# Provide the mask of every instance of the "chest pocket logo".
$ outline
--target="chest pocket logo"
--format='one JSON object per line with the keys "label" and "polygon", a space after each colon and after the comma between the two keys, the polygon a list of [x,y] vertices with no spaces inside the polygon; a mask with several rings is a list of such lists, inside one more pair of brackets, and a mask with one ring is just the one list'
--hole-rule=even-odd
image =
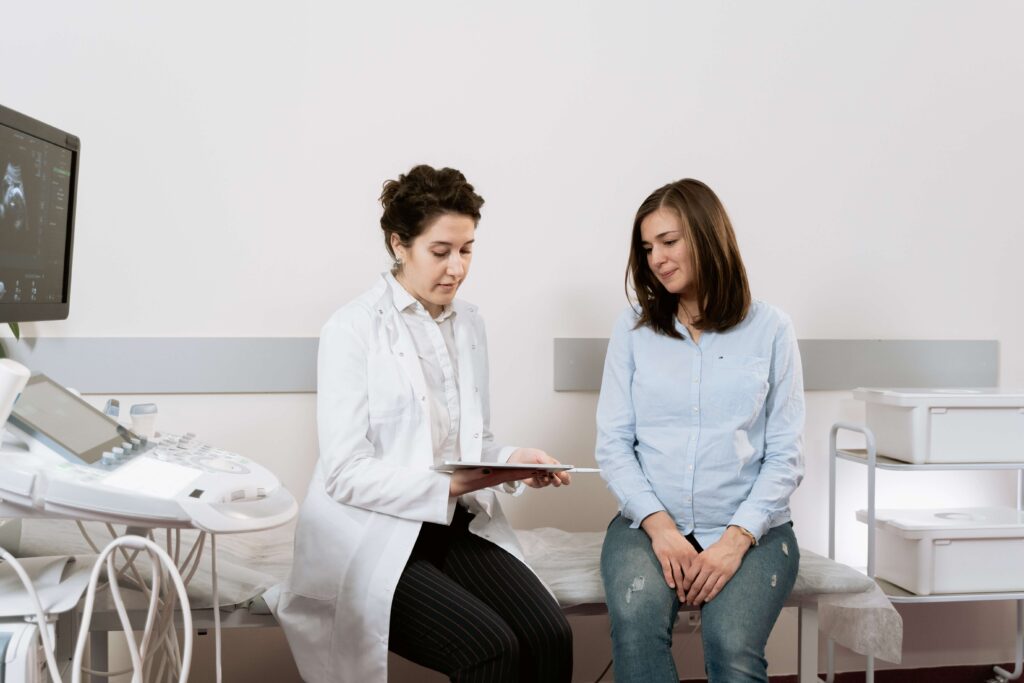
{"label": "chest pocket logo", "polygon": [[412,386],[394,355],[389,353],[379,353],[369,356],[367,370],[368,392],[368,410],[371,423],[376,423],[395,420],[404,415],[408,415],[413,407],[413,400]]}
{"label": "chest pocket logo", "polygon": [[769,388],[768,378],[770,364],[768,359],[759,357],[732,354],[714,356],[707,379],[710,385],[707,391],[702,391],[703,404],[713,413],[714,417],[726,424],[734,424],[737,428],[749,429],[761,414]]}

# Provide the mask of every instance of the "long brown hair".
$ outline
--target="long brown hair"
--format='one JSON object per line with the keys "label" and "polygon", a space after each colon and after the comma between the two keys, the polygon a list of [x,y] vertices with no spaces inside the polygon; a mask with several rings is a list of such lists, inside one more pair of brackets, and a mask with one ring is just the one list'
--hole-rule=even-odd
{"label": "long brown hair", "polygon": [[751,298],[747,277],[730,220],[720,200],[707,185],[695,179],[683,179],[668,184],[654,191],[640,206],[634,220],[626,279],[627,297],[633,289],[640,309],[637,327],[647,325],[657,332],[671,337],[683,338],[674,325],[680,296],[667,291],[651,270],[642,242],[641,224],[648,215],[662,208],[677,212],[684,227],[684,239],[689,248],[692,260],[692,269],[699,311],[692,324],[702,330],[725,331],[741,322],[749,310]]}

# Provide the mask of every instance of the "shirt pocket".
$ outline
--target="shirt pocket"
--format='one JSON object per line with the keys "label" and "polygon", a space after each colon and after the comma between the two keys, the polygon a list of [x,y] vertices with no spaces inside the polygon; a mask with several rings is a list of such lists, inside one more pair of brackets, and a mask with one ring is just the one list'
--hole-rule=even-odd
{"label": "shirt pocket", "polygon": [[367,374],[369,419],[371,424],[393,421],[409,413],[413,405],[413,397],[412,386],[396,357],[392,353],[383,352],[370,355],[368,359]]}
{"label": "shirt pocket", "polygon": [[749,429],[761,414],[769,388],[768,378],[770,366],[770,359],[754,356],[735,354],[722,354],[713,357],[707,379],[706,391],[702,391],[702,402],[714,424],[729,425],[738,429]]}

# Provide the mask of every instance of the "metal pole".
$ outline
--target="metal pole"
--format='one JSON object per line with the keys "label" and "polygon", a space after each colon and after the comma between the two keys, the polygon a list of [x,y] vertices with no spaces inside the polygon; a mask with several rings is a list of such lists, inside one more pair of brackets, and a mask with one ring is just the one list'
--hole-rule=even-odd
{"label": "metal pole", "polygon": [[1012,673],[1006,671],[998,666],[993,667],[996,674],[1010,681],[1019,679],[1024,671],[1024,600],[1016,600],[1017,618],[1017,636],[1015,660],[1015,667]]}

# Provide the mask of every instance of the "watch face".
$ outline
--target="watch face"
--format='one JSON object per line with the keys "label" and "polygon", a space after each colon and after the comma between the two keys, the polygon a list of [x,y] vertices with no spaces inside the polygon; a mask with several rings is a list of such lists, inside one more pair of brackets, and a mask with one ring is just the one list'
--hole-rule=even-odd
{"label": "watch face", "polygon": [[11,420],[23,431],[45,443],[65,457],[71,457],[90,464],[100,459],[104,451],[119,445],[131,437],[130,432],[106,415],[43,375],[35,375],[29,381],[12,410]]}

